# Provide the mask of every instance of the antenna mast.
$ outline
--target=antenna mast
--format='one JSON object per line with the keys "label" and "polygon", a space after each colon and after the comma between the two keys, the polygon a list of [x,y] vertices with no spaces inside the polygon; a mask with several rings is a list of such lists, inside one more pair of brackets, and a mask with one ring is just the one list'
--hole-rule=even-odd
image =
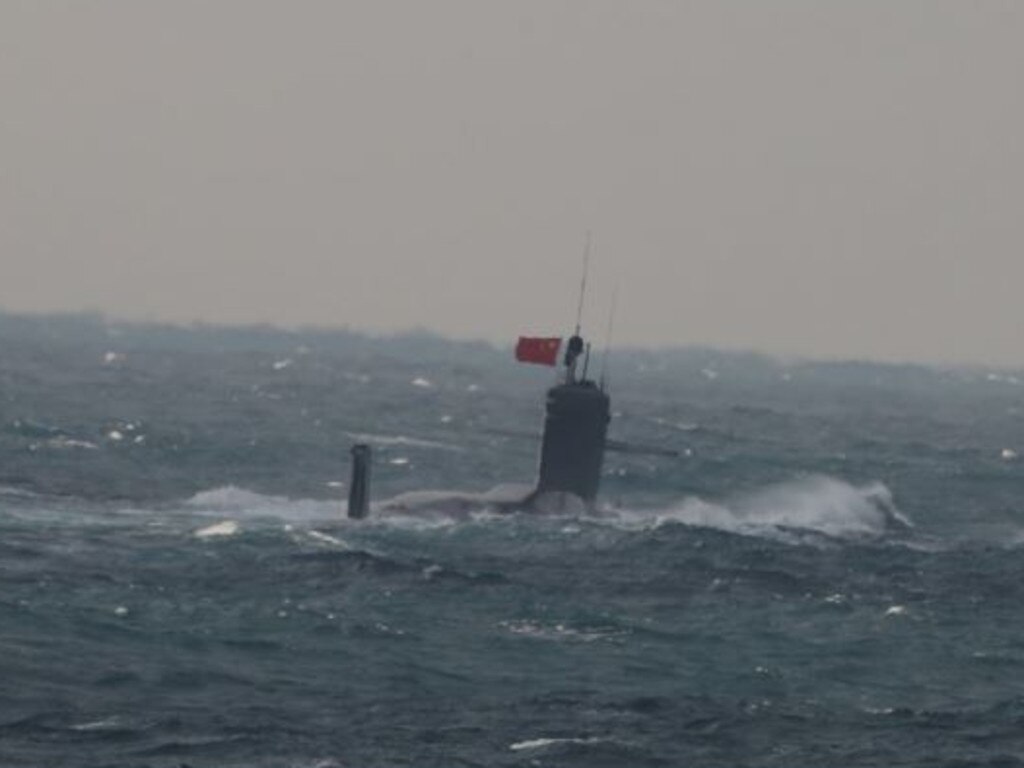
{"label": "antenna mast", "polygon": [[567,345],[564,360],[566,368],[566,384],[576,383],[576,372],[578,358],[585,350],[584,341],[580,335],[582,316],[586,287],[591,243],[590,232],[588,231],[584,253],[583,268],[577,312],[575,330]]}
{"label": "antenna mast", "polygon": [[600,386],[601,390],[606,389],[608,363],[610,355],[613,329],[617,305],[618,284],[613,289],[611,305],[609,315],[605,345],[602,357],[602,367],[600,377]]}
{"label": "antenna mast", "polygon": [[581,323],[588,272],[591,247],[591,234],[589,230],[587,231],[583,260],[583,272],[581,282],[575,329],[575,335],[579,337],[581,330]]}

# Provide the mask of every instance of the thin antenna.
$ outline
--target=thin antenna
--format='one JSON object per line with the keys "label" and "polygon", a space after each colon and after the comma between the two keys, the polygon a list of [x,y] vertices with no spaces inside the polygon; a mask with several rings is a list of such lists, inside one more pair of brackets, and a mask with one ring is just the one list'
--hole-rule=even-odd
{"label": "thin antenna", "polygon": [[612,336],[617,304],[618,285],[616,285],[613,290],[611,305],[609,316],[605,345],[602,357],[602,368],[600,378],[600,387],[602,391],[606,388],[608,364],[611,350]]}
{"label": "thin antenna", "polygon": [[588,229],[587,233],[583,259],[583,271],[581,283],[575,330],[575,335],[579,337],[581,330],[581,323],[584,300],[591,247],[591,234]]}

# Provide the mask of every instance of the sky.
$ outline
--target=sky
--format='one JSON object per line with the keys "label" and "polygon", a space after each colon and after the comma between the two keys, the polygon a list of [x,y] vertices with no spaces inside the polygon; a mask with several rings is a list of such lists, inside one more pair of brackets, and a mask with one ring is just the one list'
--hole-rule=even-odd
{"label": "sky", "polygon": [[649,346],[700,345],[812,357],[1024,365],[1024,2],[753,0],[430,0],[0,0],[0,308],[9,312],[102,311],[114,317],[155,321],[337,326],[387,332],[415,328],[509,344],[520,334],[564,334],[573,327],[587,232],[592,241],[584,329],[598,343],[604,342],[613,292],[618,295],[613,342]]}

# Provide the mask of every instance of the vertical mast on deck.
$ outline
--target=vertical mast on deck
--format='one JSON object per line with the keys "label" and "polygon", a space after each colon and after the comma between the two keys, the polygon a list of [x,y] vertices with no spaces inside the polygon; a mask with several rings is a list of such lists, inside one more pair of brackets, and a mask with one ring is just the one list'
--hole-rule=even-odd
{"label": "vertical mast on deck", "polygon": [[601,371],[599,381],[599,388],[603,391],[606,389],[608,377],[608,365],[611,349],[612,339],[617,303],[618,285],[613,290],[604,350],[603,350]]}
{"label": "vertical mast on deck", "polygon": [[569,339],[566,349],[564,360],[566,368],[566,384],[576,383],[576,371],[578,359],[584,349],[584,344],[581,335],[581,325],[588,273],[591,244],[591,235],[588,230],[583,259],[583,269],[580,287],[574,335]]}

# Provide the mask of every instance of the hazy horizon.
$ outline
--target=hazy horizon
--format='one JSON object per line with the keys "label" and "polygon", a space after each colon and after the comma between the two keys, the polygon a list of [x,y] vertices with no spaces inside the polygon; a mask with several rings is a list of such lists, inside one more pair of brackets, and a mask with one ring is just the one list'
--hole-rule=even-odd
{"label": "hazy horizon", "polygon": [[[492,352],[507,353],[510,363],[531,369],[536,366],[514,362],[513,354],[518,336],[493,339],[473,335],[453,336],[422,326],[387,329],[376,329],[344,325],[298,324],[286,325],[263,321],[241,322],[222,322],[206,320],[168,320],[122,317],[90,309],[55,312],[11,312],[0,306],[0,322],[6,317],[45,324],[50,321],[69,322],[79,319],[100,324],[107,328],[111,339],[109,351],[116,353],[119,347],[117,340],[123,331],[131,334],[166,331],[203,334],[246,334],[291,336],[300,351],[309,344],[309,351],[316,351],[318,338],[338,334],[386,344],[425,340],[445,345],[485,346]],[[828,365],[903,368],[920,368],[937,372],[979,372],[1017,374],[1024,370],[1024,365],[948,360],[893,360],[839,355],[821,355],[779,352],[740,346],[727,346],[699,343],[667,343],[658,345],[613,341],[610,359],[614,371],[618,354],[647,356],[664,353],[670,356],[684,355],[721,356],[719,362],[750,357],[778,366]],[[605,342],[584,328],[583,332],[593,344],[592,359],[596,366],[604,366]],[[567,339],[572,329],[562,332],[554,331],[550,335]],[[1017,385],[1015,376],[1007,381]],[[145,336],[135,336],[136,342]],[[992,381],[1005,381],[998,377]]]}
{"label": "hazy horizon", "polygon": [[1024,279],[1024,94],[1024,6],[1011,2],[724,2],[438,2],[157,2],[44,0],[0,4],[0,278],[0,309],[15,313],[97,311],[115,319],[177,323],[304,325],[383,333],[422,328],[446,337],[510,344],[518,334],[566,334],[573,325],[585,233],[594,237],[585,327],[596,344],[603,344],[611,293],[619,286],[614,342],[634,347],[698,346],[806,358],[1024,366],[1024,303],[1018,298]]}

